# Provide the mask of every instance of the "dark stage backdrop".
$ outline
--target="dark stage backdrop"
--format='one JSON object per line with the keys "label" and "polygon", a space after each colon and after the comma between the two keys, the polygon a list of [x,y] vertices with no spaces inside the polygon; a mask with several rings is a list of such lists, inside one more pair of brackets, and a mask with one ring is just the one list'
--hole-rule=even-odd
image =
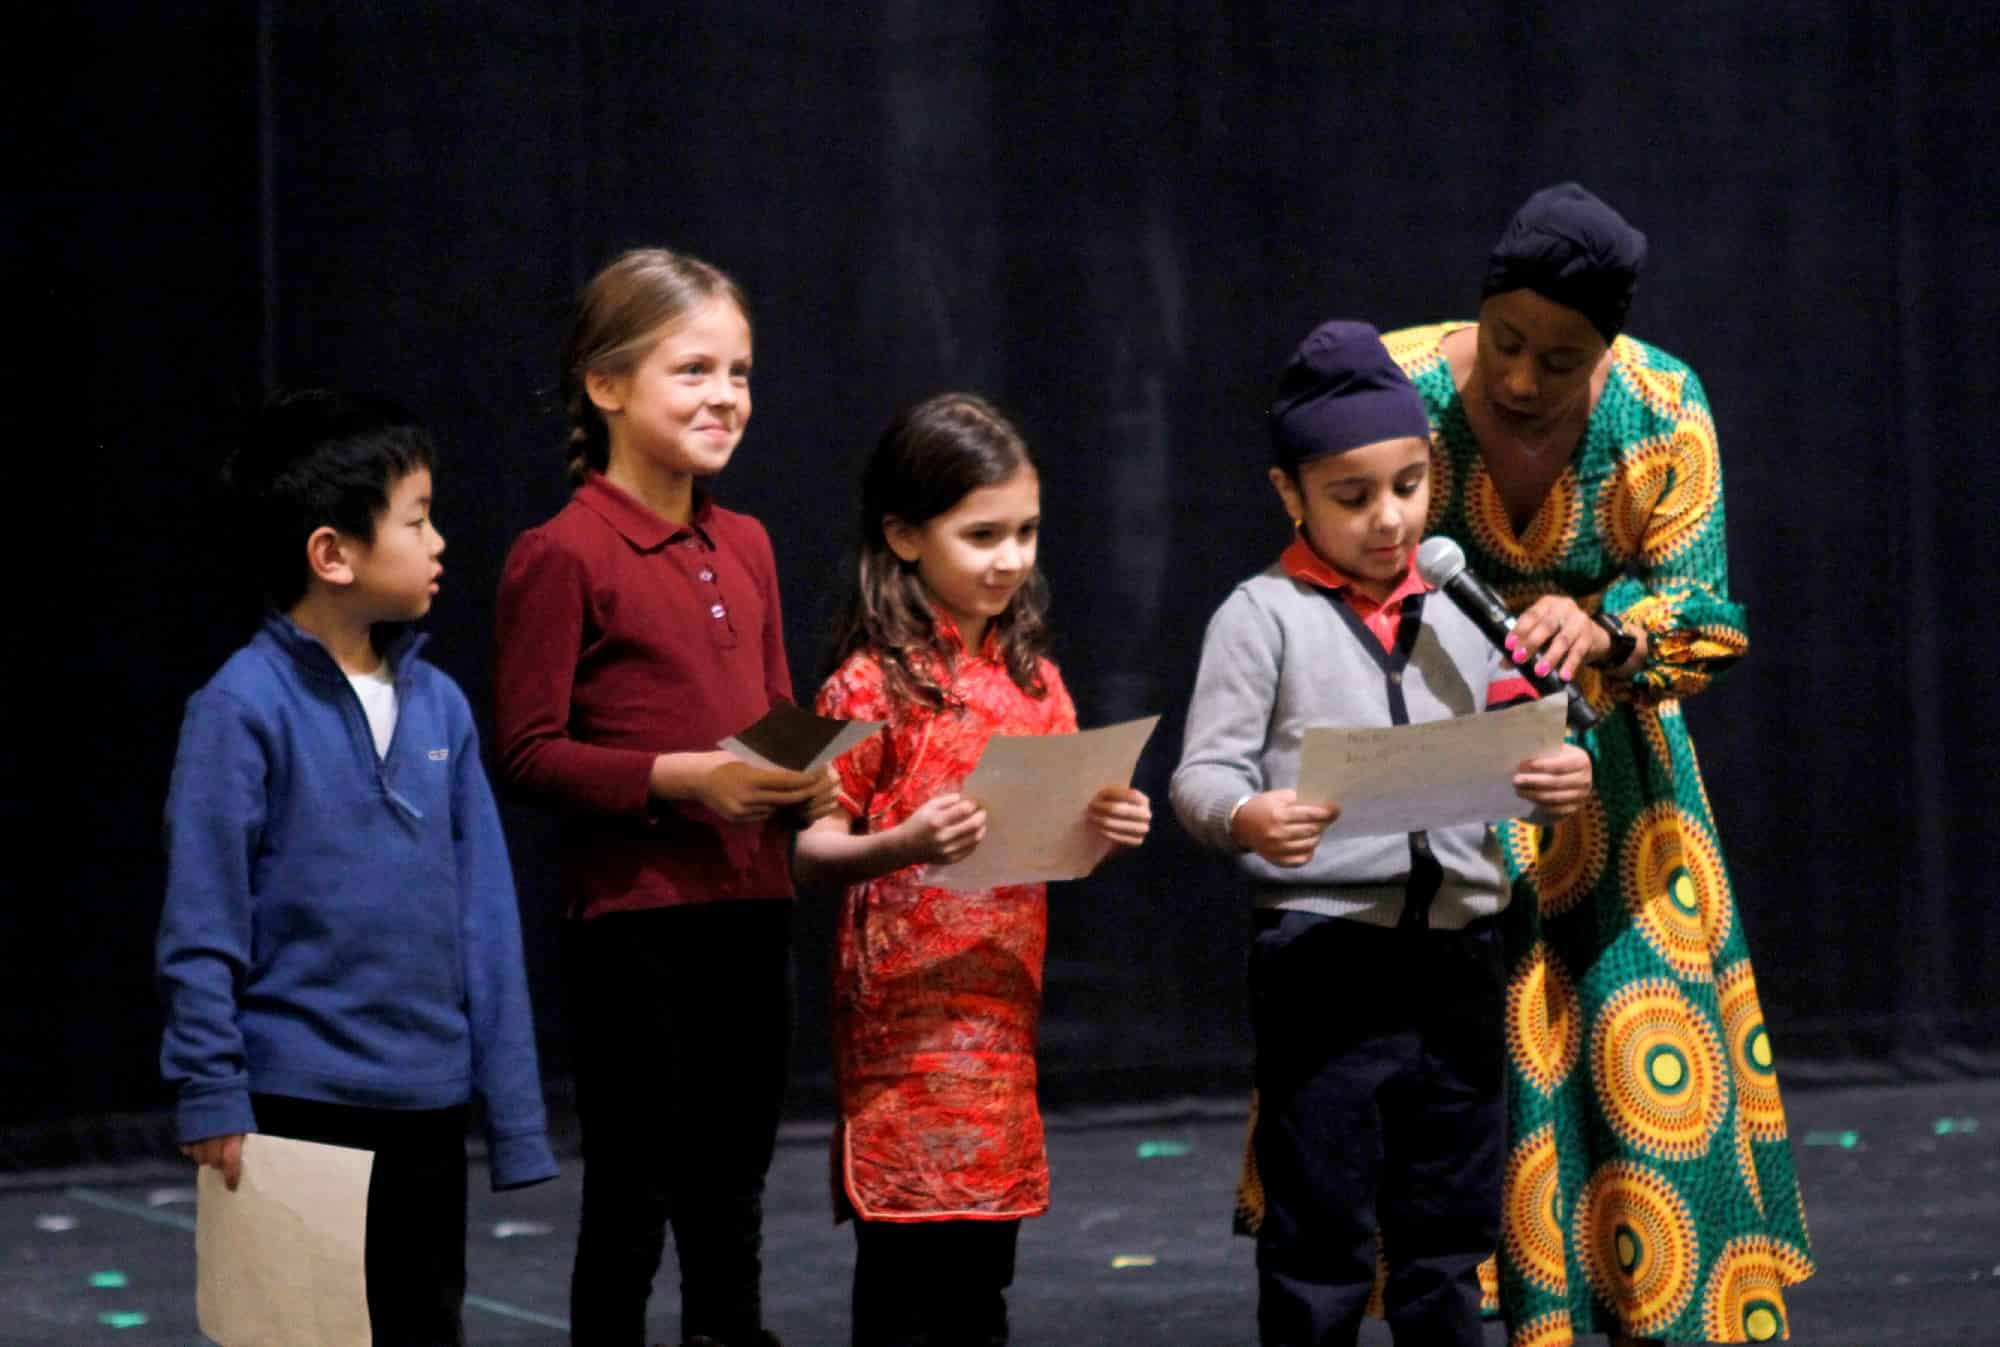
{"label": "dark stage backdrop", "polygon": [[[431,421],[445,445],[438,515],[451,544],[431,653],[485,707],[496,574],[509,541],[564,500],[551,374],[571,295],[619,247],[662,242],[733,269],[756,305],[756,418],[718,493],[767,522],[778,548],[798,691],[813,692],[840,586],[859,457],[897,407],[942,388],[978,389],[1014,413],[1040,451],[1059,655],[1087,723],[1165,711],[1140,776],[1160,809],[1153,843],[1054,897],[1043,1061],[1054,1102],[1236,1090],[1245,1078],[1244,905],[1225,863],[1190,846],[1163,798],[1205,619],[1232,583],[1270,560],[1289,527],[1262,479],[1261,409],[1281,358],[1319,318],[1353,314],[1390,326],[1472,314],[1487,246],[1526,192],[1567,176],[1587,182],[1649,233],[1654,248],[1631,328],[1694,364],[1712,394],[1724,452],[1735,591],[1751,612],[1752,658],[1689,707],[1788,1079],[2000,1070],[1996,856],[1994,546],[1985,423],[1996,405],[2000,235],[1990,171],[1996,26],[1974,3],[1501,7],[1239,4],[631,3],[209,4],[103,7],[17,31],[11,117],[29,161],[9,201],[30,365],[16,502],[49,536],[15,571],[13,858],[0,985],[0,1167],[113,1147],[163,1107],[149,951],[162,881],[157,825],[181,705],[255,619],[207,485],[240,414],[274,382],[351,384],[393,393]],[[566,1073],[555,984],[549,820],[508,808],[548,1074]],[[797,1108],[824,1102],[827,906],[802,907]]]}

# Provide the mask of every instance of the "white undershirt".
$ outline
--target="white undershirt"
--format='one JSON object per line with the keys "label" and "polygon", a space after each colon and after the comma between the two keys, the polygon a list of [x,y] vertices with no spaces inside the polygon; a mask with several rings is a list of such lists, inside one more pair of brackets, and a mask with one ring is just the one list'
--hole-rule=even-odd
{"label": "white undershirt", "polygon": [[398,705],[394,680],[386,660],[373,671],[363,674],[349,674],[348,679],[360,701],[370,728],[378,759],[385,758],[397,720]]}

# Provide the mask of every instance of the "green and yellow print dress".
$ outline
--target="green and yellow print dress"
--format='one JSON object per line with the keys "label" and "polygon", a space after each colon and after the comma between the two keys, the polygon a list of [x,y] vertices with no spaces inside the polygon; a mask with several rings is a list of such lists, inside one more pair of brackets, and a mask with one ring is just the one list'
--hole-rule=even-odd
{"label": "green and yellow print dress", "polygon": [[1761,1342],[1789,1336],[1783,1289],[1814,1271],[1774,1064],[1743,933],[1680,699],[1702,690],[1747,650],[1741,608],[1728,598],[1720,463],[1712,415],[1695,372],[1662,351],[1622,335],[1611,346],[1613,366],[1572,463],[1518,535],[1484,466],[1439,342],[1457,323],[1392,332],[1384,342],[1425,398],[1434,430],[1431,530],[1459,540],[1471,566],[1519,612],[1540,595],[1559,592],[1647,630],[1650,655],[1630,682],[1612,683],[1584,670],[1578,686],[1606,716],[1581,742],[1594,760],[1592,803],[1549,830],[1513,823],[1500,830],[1516,892],[1510,905],[1507,1010],[1509,1133],[1499,1297],[1514,1347],[1555,1347],[1590,1331],[1719,1343]]}

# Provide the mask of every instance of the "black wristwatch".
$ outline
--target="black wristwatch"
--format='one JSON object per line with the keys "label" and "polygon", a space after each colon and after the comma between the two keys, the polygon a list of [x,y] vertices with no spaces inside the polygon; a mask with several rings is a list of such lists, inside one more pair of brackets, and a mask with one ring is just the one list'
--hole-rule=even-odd
{"label": "black wristwatch", "polygon": [[1620,621],[1600,611],[1592,619],[1610,636],[1610,646],[1605,654],[1592,662],[1595,666],[1606,669],[1616,669],[1622,667],[1631,657],[1637,645],[1637,637]]}

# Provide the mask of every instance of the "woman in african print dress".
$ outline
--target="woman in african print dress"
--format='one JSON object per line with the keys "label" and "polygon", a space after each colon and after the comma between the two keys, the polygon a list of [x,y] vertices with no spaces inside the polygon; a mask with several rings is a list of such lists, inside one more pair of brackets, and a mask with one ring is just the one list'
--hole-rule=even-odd
{"label": "woman in african print dress", "polygon": [[1758,1342],[1789,1336],[1783,1289],[1814,1271],[1774,1067],[1744,937],[1680,700],[1699,691],[1747,650],[1742,611],[1728,596],[1720,467],[1713,420],[1696,374],[1678,359],[1620,332],[1645,249],[1644,237],[1584,189],[1569,183],[1532,196],[1503,233],[1489,267],[1478,321],[1407,329],[1384,339],[1426,400],[1434,429],[1432,530],[1458,539],[1472,565],[1517,611],[1516,657],[1571,678],[1606,716],[1582,741],[1595,762],[1597,801],[1547,831],[1511,824],[1501,834],[1517,877],[1508,995],[1509,1131],[1500,1293],[1513,1347],[1548,1347],[1594,1331],[1618,1341]]}

